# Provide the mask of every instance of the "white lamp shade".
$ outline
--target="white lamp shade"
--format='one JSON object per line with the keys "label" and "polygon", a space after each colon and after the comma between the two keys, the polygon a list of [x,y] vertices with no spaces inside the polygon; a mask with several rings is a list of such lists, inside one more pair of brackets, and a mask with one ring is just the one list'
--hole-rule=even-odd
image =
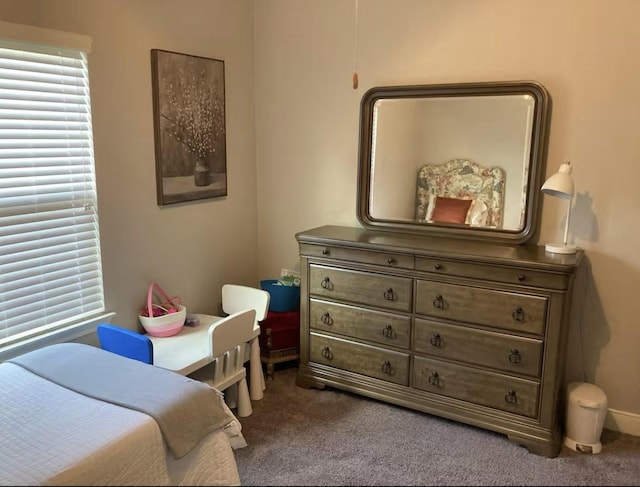
{"label": "white lamp shade", "polygon": [[568,162],[561,165],[559,171],[555,174],[548,178],[541,188],[541,191],[546,194],[556,197],[567,199],[571,199],[574,194],[574,185],[573,180],[570,174],[572,169]]}
{"label": "white lamp shade", "polygon": [[570,161],[561,165],[558,172],[547,179],[541,189],[542,192],[551,196],[562,198],[567,200],[567,213],[565,222],[564,241],[560,244],[550,243],[545,246],[545,251],[557,254],[572,254],[577,252],[576,246],[568,244],[568,234],[572,200],[574,193],[574,184],[571,175],[571,170]]}

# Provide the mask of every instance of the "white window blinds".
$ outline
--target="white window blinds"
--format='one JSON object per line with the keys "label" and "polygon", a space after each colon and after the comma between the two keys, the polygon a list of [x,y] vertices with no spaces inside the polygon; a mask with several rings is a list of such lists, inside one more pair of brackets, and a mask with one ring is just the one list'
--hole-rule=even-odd
{"label": "white window blinds", "polygon": [[80,50],[46,47],[0,40],[0,345],[65,326],[104,310],[104,304],[97,209],[88,74],[86,54]]}

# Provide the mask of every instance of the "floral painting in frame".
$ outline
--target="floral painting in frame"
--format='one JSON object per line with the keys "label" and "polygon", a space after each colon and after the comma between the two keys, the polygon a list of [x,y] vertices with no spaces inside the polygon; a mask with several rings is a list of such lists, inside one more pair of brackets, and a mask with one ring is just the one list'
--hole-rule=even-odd
{"label": "floral painting in frame", "polygon": [[155,140],[157,204],[164,205],[209,198],[224,197],[227,193],[224,61],[152,48],[151,54],[153,107]]}

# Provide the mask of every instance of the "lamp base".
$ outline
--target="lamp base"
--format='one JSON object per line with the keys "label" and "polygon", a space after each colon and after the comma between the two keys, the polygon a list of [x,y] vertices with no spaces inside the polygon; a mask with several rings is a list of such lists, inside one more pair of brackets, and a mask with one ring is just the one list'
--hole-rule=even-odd
{"label": "lamp base", "polygon": [[573,254],[577,252],[577,247],[573,245],[569,245],[560,243],[550,243],[545,245],[545,251],[547,252],[561,254]]}

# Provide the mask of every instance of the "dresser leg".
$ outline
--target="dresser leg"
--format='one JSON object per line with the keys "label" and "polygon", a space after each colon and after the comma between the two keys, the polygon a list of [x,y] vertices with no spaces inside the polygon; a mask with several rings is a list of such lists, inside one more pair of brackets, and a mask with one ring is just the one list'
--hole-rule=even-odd
{"label": "dresser leg", "polygon": [[324,389],[326,385],[322,382],[314,379],[313,378],[300,373],[300,370],[296,375],[296,386],[309,389],[311,388]]}
{"label": "dresser leg", "polygon": [[553,458],[557,457],[561,449],[561,443],[558,438],[551,441],[539,441],[526,439],[516,436],[508,435],[509,440],[513,442],[521,445],[527,448],[530,453],[549,458]]}

